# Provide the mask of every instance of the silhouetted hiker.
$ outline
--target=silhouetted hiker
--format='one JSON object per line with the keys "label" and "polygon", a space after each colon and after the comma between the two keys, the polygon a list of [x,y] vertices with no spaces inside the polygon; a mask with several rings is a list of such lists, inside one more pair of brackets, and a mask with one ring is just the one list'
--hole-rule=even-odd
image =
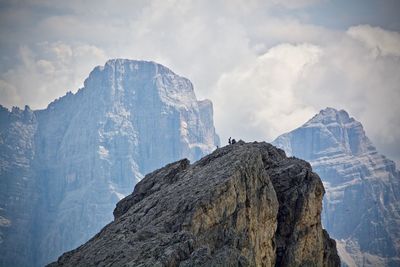
{"label": "silhouetted hiker", "polygon": [[232,139],[231,143],[232,145],[236,143],[236,140],[234,139]]}
{"label": "silhouetted hiker", "polygon": [[229,137],[228,142],[230,146],[232,144],[231,137]]}

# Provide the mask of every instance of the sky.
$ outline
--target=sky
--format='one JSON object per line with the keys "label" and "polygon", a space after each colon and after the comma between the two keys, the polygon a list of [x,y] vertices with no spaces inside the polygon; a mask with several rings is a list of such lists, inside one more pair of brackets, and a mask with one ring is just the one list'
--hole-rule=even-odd
{"label": "sky", "polygon": [[259,140],[272,141],[280,134],[297,128],[326,106],[344,110],[363,123],[368,135],[380,152],[400,163],[400,1],[396,0],[230,0],[195,1],[163,0],[135,1],[86,1],[82,0],[60,1],[41,0],[29,1],[0,1],[0,104],[7,107],[28,105],[33,109],[43,109],[53,100],[62,96],[68,91],[76,92],[94,67],[114,58],[153,60],[168,67],[178,74],[192,80],[198,99],[208,98],[213,101],[216,128],[223,142],[230,136],[248,141]]}

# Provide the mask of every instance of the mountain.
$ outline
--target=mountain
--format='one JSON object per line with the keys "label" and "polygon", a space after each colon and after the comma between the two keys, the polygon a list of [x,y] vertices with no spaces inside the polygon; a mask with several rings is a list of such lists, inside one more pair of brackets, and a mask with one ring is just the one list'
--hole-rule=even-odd
{"label": "mountain", "polygon": [[66,253],[50,266],[97,266],[100,261],[103,266],[296,266],[340,266],[335,243],[322,228],[321,221],[322,201],[324,190],[321,180],[312,170],[308,163],[299,159],[287,158],[284,152],[266,143],[246,143],[239,141],[238,143],[220,148],[192,165],[185,159],[168,165],[147,175],[135,188],[132,194],[120,201],[114,211],[114,221],[105,227],[87,243],[72,251]]}
{"label": "mountain", "polygon": [[191,160],[196,160],[213,151],[220,142],[213,125],[213,113],[211,101],[197,101],[191,82],[159,64],[152,62],[115,59],[94,69],[84,83],[84,87],[74,94],[70,92],[48,105],[47,109],[32,111],[27,107],[23,110],[14,107],[10,112],[1,106],[0,111],[0,266],[41,266],[57,258],[63,252],[81,244],[112,220],[112,213],[116,203],[130,193],[132,188],[145,174],[173,161],[186,157]]}
{"label": "mountain", "polygon": [[36,182],[34,181],[33,160],[35,155],[34,146],[34,136],[37,129],[37,121],[33,111],[26,106],[24,110],[17,108],[13,108],[11,112],[0,106],[0,266],[21,266],[20,258],[27,259],[31,259],[31,249],[35,243],[32,225],[33,219],[35,215],[34,211],[37,200]]}
{"label": "mountain", "polygon": [[323,110],[302,126],[288,133],[280,136],[272,143],[285,150],[288,155],[292,155],[309,161],[322,180],[327,191],[324,201],[324,207],[322,216],[323,224],[332,237],[337,240],[339,253],[343,261],[350,266],[400,266],[400,175],[393,162],[378,152],[366,135],[361,123],[350,117],[346,111],[329,108]]}

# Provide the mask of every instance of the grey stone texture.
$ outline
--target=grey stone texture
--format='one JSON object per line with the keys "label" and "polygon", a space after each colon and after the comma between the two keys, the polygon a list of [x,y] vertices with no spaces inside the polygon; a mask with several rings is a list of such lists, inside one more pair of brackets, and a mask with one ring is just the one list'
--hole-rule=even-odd
{"label": "grey stone texture", "polygon": [[117,202],[130,193],[135,184],[147,173],[171,162],[184,158],[196,160],[214,150],[219,143],[213,124],[212,104],[209,100],[198,101],[189,80],[154,62],[115,59],[109,61],[103,66],[96,67],[85,81],[84,87],[74,94],[69,93],[51,103],[46,109],[33,111],[27,107],[23,110],[15,108],[11,111],[0,107],[0,266],[41,266],[54,260],[64,252],[82,244],[113,219],[112,212]]}
{"label": "grey stone texture", "polygon": [[324,201],[324,207],[322,215],[323,224],[331,236],[336,239],[340,257],[347,266],[400,266],[400,173],[396,168],[395,163],[378,152],[366,135],[361,123],[350,117],[346,111],[326,108],[302,126],[277,138],[273,143],[284,150],[287,154],[301,158],[310,162],[314,170],[321,178],[327,191]]}
{"label": "grey stone texture", "polygon": [[105,227],[89,241],[76,249],[66,253],[50,266],[257,266],[340,266],[335,243],[322,228],[321,223],[322,200],[324,193],[323,184],[307,162],[297,159],[286,157],[284,152],[267,143],[247,143],[240,142],[221,148],[191,165],[188,160],[184,159],[170,164],[149,174],[137,184],[132,194],[120,201],[114,211],[114,221]]}

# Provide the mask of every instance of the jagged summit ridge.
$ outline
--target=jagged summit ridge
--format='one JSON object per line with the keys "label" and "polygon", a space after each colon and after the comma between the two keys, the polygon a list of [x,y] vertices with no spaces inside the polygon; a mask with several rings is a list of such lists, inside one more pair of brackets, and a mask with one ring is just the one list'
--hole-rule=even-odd
{"label": "jagged summit ridge", "polygon": [[135,188],[133,193],[118,203],[114,213],[115,219],[88,242],[75,250],[66,253],[50,266],[93,266],[100,262],[105,265],[114,266],[305,266],[339,266],[335,243],[321,227],[320,217],[324,190],[319,177],[313,173],[309,164],[301,160],[286,157],[284,152],[266,143],[245,143],[240,140],[237,144],[220,148],[190,166],[189,160],[182,160],[168,165],[147,175]]}
{"label": "jagged summit ridge", "polygon": [[[65,96],[61,97],[50,103],[48,108],[59,101],[64,101],[68,98],[75,97],[75,95],[81,95],[94,94],[98,97],[129,95],[128,91],[132,91],[135,95],[137,90],[142,91],[156,91],[163,101],[168,102],[172,105],[192,106],[192,103],[197,101],[193,86],[190,80],[175,73],[167,67],[153,61],[137,60],[124,59],[121,58],[117,59],[110,59],[102,66],[98,66],[94,68],[84,82],[84,87],[80,89],[75,94],[69,91]],[[145,80],[151,81],[152,85],[144,86],[137,85],[132,87],[132,83]],[[92,88],[91,93],[88,93],[87,87]]]}
{"label": "jagged summit ridge", "polygon": [[[282,148],[290,155],[295,155],[301,158],[310,160],[318,158],[322,156],[331,157],[359,155],[366,153],[374,153],[376,150],[372,143],[366,135],[362,124],[353,118],[349,116],[347,112],[343,110],[337,110],[333,108],[326,108],[320,112],[300,127],[289,133],[279,136],[273,143]],[[297,135],[297,138],[301,138],[303,142],[292,142],[292,135]]]}
{"label": "jagged summit ridge", "polygon": [[322,110],[311,119],[307,122],[304,124],[307,125],[314,123],[322,123],[326,125],[330,123],[334,123],[335,122],[344,125],[355,121],[354,118],[351,118],[348,113],[344,110],[338,110],[334,108],[328,107]]}
{"label": "jagged summit ridge", "polygon": [[309,161],[322,180],[327,191],[324,201],[323,223],[331,235],[337,240],[342,259],[350,266],[398,266],[400,262],[399,230],[400,226],[400,191],[400,175],[396,168],[395,163],[379,153],[367,136],[361,123],[348,115],[345,111],[328,108],[323,110],[302,126],[288,133],[279,136],[273,143],[284,150],[289,154]]}
{"label": "jagged summit ridge", "polygon": [[[196,160],[213,151],[220,141],[214,129],[212,103],[207,100],[197,101],[193,87],[189,80],[174,73],[166,67],[153,62],[119,59],[115,59],[95,68],[86,80],[83,87],[75,93],[70,92],[49,104],[46,109],[40,110],[0,109],[0,142],[0,178],[0,216],[11,222],[10,227],[0,228],[0,236],[4,241],[0,246],[0,265],[11,266],[42,266],[57,257],[63,252],[81,244],[112,220],[112,211],[117,201],[130,193],[132,188],[145,174],[173,161],[186,157],[191,160]],[[15,167],[15,161],[24,163]],[[7,169],[1,166],[14,166]]]}
{"label": "jagged summit ridge", "polygon": [[[108,82],[110,86],[106,86],[110,94],[119,96],[124,90],[126,95],[128,91],[132,91],[138,94],[138,91],[148,90],[158,94],[161,100],[171,105],[190,106],[197,101],[192,84],[188,79],[178,75],[168,68],[160,64],[150,61],[144,61],[121,59],[113,59],[108,61],[107,61],[105,65],[96,67],[85,81],[85,87],[89,86],[89,87],[100,88],[99,86],[91,86],[91,83],[98,83],[99,76],[102,77],[106,76],[108,80],[101,79],[101,82]],[[129,86],[129,81],[132,85],[139,80],[147,80],[152,82],[144,86]]]}

